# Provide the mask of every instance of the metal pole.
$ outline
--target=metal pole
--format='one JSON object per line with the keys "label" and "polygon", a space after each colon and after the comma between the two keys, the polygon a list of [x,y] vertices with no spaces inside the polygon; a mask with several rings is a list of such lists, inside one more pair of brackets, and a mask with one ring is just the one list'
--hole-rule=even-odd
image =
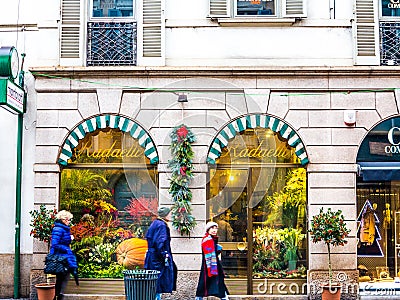
{"label": "metal pole", "polygon": [[15,226],[15,252],[14,275],[14,299],[19,298],[20,274],[20,232],[21,210],[21,188],[22,166],[22,152],[23,114],[18,114],[18,126],[17,149],[17,165],[16,188],[16,203]]}
{"label": "metal pole", "polygon": [[[16,182],[16,186],[15,225],[15,244],[14,277],[14,299],[19,298],[20,278],[20,239],[21,207],[22,173],[22,150],[23,128],[23,112],[18,115],[17,150],[17,167]],[[21,70],[19,76],[19,84],[24,90],[24,73],[23,68],[25,53],[21,55],[22,59]],[[26,108],[26,102],[24,98],[24,113]]]}

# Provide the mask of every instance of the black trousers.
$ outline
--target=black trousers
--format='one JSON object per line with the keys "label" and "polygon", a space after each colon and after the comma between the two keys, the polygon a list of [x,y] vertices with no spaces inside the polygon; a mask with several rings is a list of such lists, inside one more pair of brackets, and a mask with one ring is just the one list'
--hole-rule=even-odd
{"label": "black trousers", "polygon": [[68,271],[65,275],[63,274],[56,275],[55,292],[56,297],[58,297],[63,294],[66,287],[68,283],[70,277],[70,273]]}

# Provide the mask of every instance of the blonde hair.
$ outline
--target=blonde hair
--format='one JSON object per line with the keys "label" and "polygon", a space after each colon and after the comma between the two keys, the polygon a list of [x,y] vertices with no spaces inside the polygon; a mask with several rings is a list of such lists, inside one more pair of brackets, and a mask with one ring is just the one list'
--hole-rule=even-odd
{"label": "blonde hair", "polygon": [[64,210],[62,210],[57,213],[56,218],[58,220],[68,219],[72,219],[73,218],[73,214],[68,211]]}

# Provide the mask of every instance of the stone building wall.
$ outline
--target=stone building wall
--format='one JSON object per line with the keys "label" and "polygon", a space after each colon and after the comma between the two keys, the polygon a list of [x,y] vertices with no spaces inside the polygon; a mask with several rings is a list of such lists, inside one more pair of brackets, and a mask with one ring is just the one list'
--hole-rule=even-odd
{"label": "stone building wall", "polygon": [[[170,171],[167,166],[169,157],[169,134],[172,128],[182,123],[192,128],[197,140],[193,147],[195,154],[195,176],[191,186],[193,193],[193,214],[199,223],[189,238],[181,236],[173,230],[172,248],[179,270],[197,273],[201,264],[200,245],[206,214],[206,191],[208,167],[206,159],[211,142],[218,132],[232,119],[248,114],[268,114],[280,118],[295,129],[304,143],[310,162],[307,166],[308,196],[308,213],[311,217],[323,206],[342,210],[351,231],[348,245],[333,249],[333,267],[351,273],[356,269],[357,260],[356,249],[356,158],[358,147],[370,128],[383,119],[398,114],[398,92],[383,89],[396,85],[396,76],[385,77],[385,82],[381,80],[384,74],[370,70],[324,69],[264,70],[193,70],[187,71],[181,68],[160,71],[163,76],[155,71],[151,74],[138,70],[125,73],[115,71],[96,73],[85,71],[53,71],[63,79],[36,78],[37,106],[35,182],[35,205],[45,204],[58,205],[59,178],[60,169],[56,163],[58,152],[70,130],[86,119],[99,114],[117,114],[129,117],[142,125],[155,142],[160,160],[158,165],[159,177],[159,200],[161,205],[171,204],[168,192]],[[322,270],[327,268],[327,254],[324,245],[309,243],[309,270]],[[345,126],[343,116],[346,109],[356,110],[357,121],[355,126]],[[32,269],[43,268],[43,248],[35,247]],[[178,95],[183,89],[188,96],[188,103],[177,103]]]}

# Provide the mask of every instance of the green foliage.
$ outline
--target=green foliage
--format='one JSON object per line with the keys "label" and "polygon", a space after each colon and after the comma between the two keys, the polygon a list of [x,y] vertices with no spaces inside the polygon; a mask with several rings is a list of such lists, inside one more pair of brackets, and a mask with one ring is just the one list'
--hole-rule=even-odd
{"label": "green foliage", "polygon": [[49,243],[51,236],[52,229],[54,225],[55,217],[57,213],[57,209],[46,209],[46,205],[41,205],[39,210],[34,210],[29,212],[31,216],[31,221],[30,225],[32,228],[30,232],[30,235],[42,241]]}
{"label": "green foliage", "polygon": [[172,158],[168,163],[169,168],[173,171],[170,180],[170,184],[169,193],[171,194],[173,203],[172,212],[172,225],[183,235],[190,235],[191,230],[195,227],[196,223],[195,219],[191,213],[192,210],[191,205],[192,193],[189,187],[190,182],[193,177],[193,169],[192,160],[194,155],[191,144],[195,141],[195,137],[189,128],[182,124],[174,128],[170,135],[171,139],[171,146],[170,146]]}
{"label": "green foliage", "polygon": [[304,239],[305,235],[301,233],[301,230],[292,228],[283,228],[285,229],[280,229],[278,232],[280,236],[280,237],[284,244],[286,249],[285,256],[285,260],[288,261],[293,260],[297,260],[298,257],[297,252],[299,242],[303,239]]}
{"label": "green foliage", "polygon": [[285,268],[284,253],[280,250],[283,248],[280,240],[280,236],[278,232],[274,229],[269,227],[264,227],[260,228],[256,228],[253,234],[253,272],[258,274],[263,273],[273,272],[277,270],[282,270]]}
{"label": "green foliage", "polygon": [[285,185],[281,191],[275,193],[271,196],[266,196],[267,206],[271,212],[269,217],[268,224],[275,224],[281,221],[284,227],[293,227],[297,220],[297,215],[300,207],[305,205],[306,201],[306,172],[304,168],[299,168],[287,172]]}
{"label": "green foliage", "polygon": [[87,260],[89,256],[90,251],[97,245],[99,245],[103,243],[103,238],[98,236],[94,236],[92,237],[87,237],[83,238],[79,241],[73,241],[73,243],[71,243],[71,248],[73,252],[77,255],[78,260]]}
{"label": "green foliage", "polygon": [[117,246],[116,244],[106,243],[104,244],[96,245],[89,253],[88,261],[96,264],[105,266],[110,265],[113,261],[113,255]]}
{"label": "green foliage", "polygon": [[77,220],[85,213],[92,210],[94,205],[94,201],[99,200],[108,201],[112,198],[112,194],[107,188],[107,180],[105,176],[96,173],[91,170],[81,169],[66,169],[62,171],[61,180],[61,189],[60,194],[61,204],[61,208],[72,212]]}
{"label": "green foliage", "polygon": [[80,277],[85,278],[123,278],[123,274],[122,272],[125,268],[121,265],[116,262],[112,262],[107,267],[103,266],[89,263],[85,261],[83,262],[79,262],[78,267]]}
{"label": "green foliage", "polygon": [[331,254],[331,246],[344,246],[348,241],[344,239],[349,235],[350,231],[346,226],[343,215],[341,210],[336,211],[332,211],[329,207],[325,213],[321,207],[319,214],[313,216],[311,223],[311,227],[309,231],[311,238],[314,243],[323,242],[327,246],[328,254],[329,282],[332,285],[332,277]]}

